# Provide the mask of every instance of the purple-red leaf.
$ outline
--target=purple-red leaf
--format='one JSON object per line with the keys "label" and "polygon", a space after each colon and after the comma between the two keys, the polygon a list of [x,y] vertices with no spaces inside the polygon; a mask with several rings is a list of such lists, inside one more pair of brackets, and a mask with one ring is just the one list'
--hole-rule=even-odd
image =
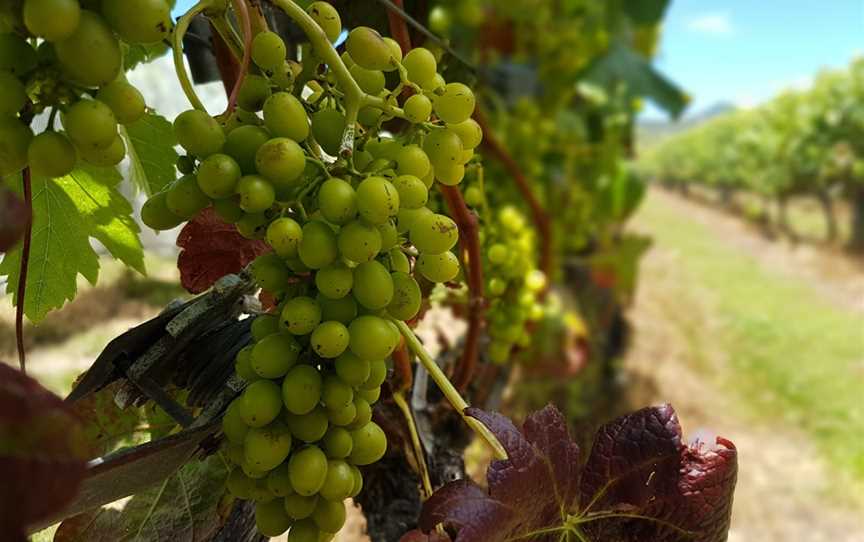
{"label": "purple-red leaf", "polygon": [[179,255],[178,260],[182,286],[191,293],[196,294],[205,291],[223,276],[241,271],[244,267],[258,256],[270,250],[267,244],[261,241],[247,239],[237,232],[236,228],[220,219],[212,208],[207,208],[186,224],[178,235],[177,244],[182,250]]}
{"label": "purple-red leaf", "polygon": [[453,482],[439,489],[424,505],[419,525],[427,533],[440,523],[456,533],[455,542],[502,542],[506,540],[529,540],[536,542],[567,540],[638,542],[724,542],[728,533],[737,469],[737,454],[731,442],[719,438],[715,447],[682,445],[681,429],[672,406],[664,405],[638,411],[601,426],[586,464],[580,469],[578,448],[569,435],[564,417],[552,405],[529,416],[520,432],[506,417],[470,408],[465,412],[481,421],[494,433],[508,453],[508,460],[492,462],[487,472],[488,491],[467,480]]}
{"label": "purple-red leaf", "polygon": [[9,541],[24,540],[27,528],[65,507],[75,497],[85,472],[85,452],[82,445],[82,434],[77,420],[62,400],[22,373],[0,362],[0,481],[0,531]]}
{"label": "purple-red leaf", "polygon": [[20,197],[10,190],[0,187],[0,252],[4,252],[16,245],[24,233],[30,212],[26,204]]}

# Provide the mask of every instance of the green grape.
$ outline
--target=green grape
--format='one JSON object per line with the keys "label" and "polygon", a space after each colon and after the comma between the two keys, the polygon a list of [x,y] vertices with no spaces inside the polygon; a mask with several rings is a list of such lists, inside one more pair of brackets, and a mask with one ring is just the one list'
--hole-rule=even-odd
{"label": "green grape", "polygon": [[305,335],[311,333],[318,325],[321,321],[321,308],[315,300],[306,296],[300,296],[292,299],[285,303],[282,313],[282,323],[293,335]]}
{"label": "green grape", "polygon": [[322,29],[331,43],[335,42],[338,38],[342,30],[341,20],[338,11],[329,3],[322,1],[316,1],[309,5],[307,12],[310,16]]}
{"label": "green grape", "polygon": [[431,92],[437,92],[446,85],[446,81],[444,79],[441,75],[436,73],[432,79],[428,81],[426,85],[421,85],[424,91]]}
{"label": "green grape", "polygon": [[358,84],[363,91],[371,95],[379,95],[385,88],[386,84],[386,80],[383,72],[379,70],[371,70],[356,64],[349,69],[350,74]]}
{"label": "green grape", "polygon": [[103,14],[108,22],[125,42],[131,44],[148,44],[160,42],[168,37],[173,27],[170,14],[171,5],[164,0],[103,0],[101,5]]}
{"label": "green grape", "polygon": [[330,375],[325,376],[322,389],[322,403],[330,410],[337,410],[345,407],[353,401],[353,391],[350,385],[343,381],[336,375]]}
{"label": "green grape", "polygon": [[285,417],[287,423],[294,437],[304,442],[311,443],[320,440],[325,434],[329,426],[329,421],[327,411],[322,407],[316,406],[313,410],[305,414],[300,415],[288,413]]}
{"label": "green grape", "polygon": [[491,246],[487,252],[487,256],[490,262],[494,264],[502,264],[506,262],[508,258],[508,250],[505,244],[500,243],[496,243]]}
{"label": "green grape", "polygon": [[391,220],[383,224],[379,224],[377,227],[381,237],[381,252],[387,251],[397,245],[398,241],[398,233],[395,225]]}
{"label": "green grape", "polygon": [[72,35],[79,24],[81,12],[78,0],[26,0],[23,7],[23,20],[29,32],[48,41],[59,41]]}
{"label": "green grape", "polygon": [[117,136],[118,125],[114,114],[106,104],[96,100],[83,99],[70,106],[62,117],[62,122],[70,139],[80,147],[90,147],[105,148],[111,146]]}
{"label": "green grape", "polygon": [[415,94],[407,99],[404,104],[403,110],[407,119],[413,123],[423,123],[429,121],[432,111],[432,103],[430,99],[424,95],[420,94]]}
{"label": "green grape", "polygon": [[489,280],[487,287],[489,294],[496,297],[503,295],[507,288],[507,282],[498,277],[494,277]]}
{"label": "green grape", "polygon": [[[268,473],[266,480],[267,487],[274,496],[279,497],[285,497],[294,493],[294,489],[290,481],[290,470],[287,462],[284,462]],[[284,510],[284,501],[277,501],[282,505]]]}
{"label": "green grape", "polygon": [[278,92],[268,98],[263,107],[265,124],[273,136],[288,138],[298,142],[303,141],[308,137],[310,130],[308,117],[302,104],[295,96],[287,92]]}
{"label": "green grape", "polygon": [[184,155],[178,156],[175,166],[179,173],[186,175],[194,173],[196,168],[196,162],[194,158]]}
{"label": "green grape", "polygon": [[259,75],[247,75],[241,86],[237,96],[237,105],[244,110],[250,112],[254,112],[261,111],[265,103],[271,96],[270,82],[267,78]]}
{"label": "green grape", "polygon": [[258,428],[266,426],[278,416],[282,408],[282,392],[278,385],[272,381],[264,379],[253,382],[248,385],[241,396],[240,413],[243,420],[249,427]]}
{"label": "green grape", "polygon": [[327,472],[327,459],[325,453],[315,446],[308,446],[292,454],[289,462],[290,476],[292,484],[298,495],[309,496],[316,494],[322,486],[325,480]]}
{"label": "green grape", "polygon": [[43,132],[32,139],[27,150],[28,163],[35,174],[52,178],[62,177],[68,174],[74,169],[77,159],[76,151],[72,144],[64,134],[56,132]]}
{"label": "green grape", "polygon": [[419,286],[413,277],[403,272],[395,272],[391,274],[394,287],[394,293],[393,298],[387,309],[388,313],[395,318],[405,321],[412,319],[418,314],[422,300],[422,295]]}
{"label": "green grape", "polygon": [[320,373],[315,367],[308,365],[296,365],[286,375],[282,384],[282,397],[286,410],[293,414],[301,415],[309,413],[318,405],[321,396],[322,380]]}
{"label": "green grape", "polygon": [[434,213],[427,207],[422,207],[418,209],[400,209],[400,210],[397,216],[397,231],[401,234],[408,233],[415,223],[417,223],[421,218]]}
{"label": "green grape", "polygon": [[483,136],[482,127],[473,119],[470,118],[460,123],[454,124],[449,124],[448,128],[457,134],[462,141],[464,149],[474,149],[482,142]]}
{"label": "green grape", "polygon": [[435,174],[431,167],[430,170],[426,176],[421,178],[425,185],[426,185],[427,189],[431,189],[434,184],[435,180]]}
{"label": "green grape", "polygon": [[71,35],[55,44],[57,58],[63,69],[75,82],[87,87],[95,87],[108,84],[115,79],[121,69],[121,53],[120,46],[111,29],[101,17],[89,11],[82,11],[78,25]]}
{"label": "green grape", "polygon": [[314,351],[321,357],[327,359],[335,358],[341,354],[347,349],[350,337],[348,330],[344,324],[336,321],[325,321],[316,327],[311,336],[311,344]]}
{"label": "green grape", "polygon": [[464,198],[467,205],[474,207],[479,207],[483,202],[484,198],[483,193],[481,189],[475,186],[472,186],[467,188],[464,192]]}
{"label": "green grape", "polygon": [[358,468],[353,465],[350,465],[354,479],[354,483],[350,497],[354,498],[359,495],[362,490],[363,486],[363,479],[362,474]]}
{"label": "green grape", "polygon": [[[318,495],[305,496],[295,493],[286,497],[284,501],[284,508],[289,516],[297,520],[301,520],[310,516],[314,510],[319,499]],[[289,534],[289,540],[292,533],[300,526],[301,522],[297,522]],[[317,542],[317,528],[315,528],[316,536],[315,541]]]}
{"label": "green grape", "polygon": [[231,471],[226,481],[226,486],[229,492],[235,497],[241,499],[251,499],[255,483],[255,482],[246,475],[241,468],[234,468]]}
{"label": "green grape", "polygon": [[327,456],[334,459],[343,459],[349,456],[353,447],[353,441],[349,432],[345,428],[333,426],[329,428],[324,436],[321,444]]}
{"label": "green grape", "polygon": [[322,309],[322,320],[327,321],[337,321],[347,325],[356,318],[358,311],[357,303],[352,296],[345,296],[339,299],[331,299],[319,294],[317,299]]}
{"label": "green grape", "polygon": [[226,410],[222,420],[222,426],[223,432],[226,438],[230,443],[235,444],[242,445],[249,430],[249,428],[242,419],[240,415],[240,398],[233,400],[229,405]]}
{"label": "green grape", "polygon": [[396,247],[389,251],[388,255],[390,263],[390,267],[393,272],[410,273],[411,268],[409,259],[400,248]]}
{"label": "green grape", "polygon": [[190,219],[196,215],[210,204],[210,199],[200,190],[197,178],[193,175],[185,175],[173,183],[167,191],[166,204],[173,214],[185,219]]}
{"label": "green grape", "polygon": [[258,150],[256,156],[256,166],[259,173],[277,185],[291,187],[296,186],[297,181],[301,179],[306,166],[305,156],[302,148],[292,139],[276,137],[266,142]]}
{"label": "green grape", "polygon": [[[471,161],[475,155],[473,149],[465,149],[462,154],[459,160],[459,164],[464,165]],[[447,176],[445,172],[445,180],[453,176]]]}
{"label": "green grape", "polygon": [[105,148],[84,146],[78,148],[81,158],[85,161],[93,165],[103,167],[109,167],[119,164],[124,158],[126,154],[126,148],[124,140],[117,134],[110,145]]}
{"label": "green grape", "polygon": [[249,429],[244,441],[245,458],[248,464],[257,470],[264,471],[269,471],[275,468],[289,456],[292,442],[291,432],[288,427],[278,420],[264,427]]}
{"label": "green grape", "polygon": [[511,343],[499,341],[494,341],[489,344],[488,352],[490,360],[495,363],[504,363],[508,361],[512,347]]}
{"label": "green grape", "polygon": [[338,246],[341,253],[344,257],[354,262],[360,263],[367,262],[375,258],[382,247],[382,243],[381,234],[376,226],[371,225],[361,220],[354,220],[342,228],[338,236]]}
{"label": "green grape", "polygon": [[402,61],[402,63],[408,73],[408,80],[424,88],[431,84],[437,74],[437,62],[433,54],[426,48],[419,47],[413,49],[406,54]]}
{"label": "green grape", "polygon": [[205,112],[197,110],[189,110],[178,115],[174,122],[174,130],[178,143],[189,153],[203,159],[221,151],[226,141],[226,137],[219,123]]}
{"label": "green grape", "polygon": [[[167,206],[167,192],[156,193],[146,201],[141,209],[141,219],[144,224],[153,229],[159,231],[169,230],[174,228],[183,222],[183,218],[179,217],[171,212]],[[0,144],[0,151],[2,151],[2,144]],[[0,152],[0,159],[2,159],[2,152]]]}
{"label": "green grape", "polygon": [[379,317],[371,315],[363,315],[353,320],[349,326],[350,339],[349,344],[350,351],[359,357],[370,361],[386,359],[399,344],[400,336],[395,334],[387,321]]}
{"label": "green grape", "polygon": [[337,459],[332,459],[328,461],[327,474],[323,485],[320,490],[320,496],[329,501],[340,502],[349,497],[353,489],[354,483],[354,477],[353,472],[348,464],[344,461]]}
{"label": "green grape", "polygon": [[245,237],[249,239],[264,239],[269,220],[264,213],[253,213],[246,214],[235,223],[238,232]]}
{"label": "green grape", "polygon": [[350,292],[353,285],[353,271],[342,263],[336,263],[327,267],[321,269],[316,273],[315,282],[319,292],[324,296],[331,299],[338,299],[344,297]]}
{"label": "green grape", "polygon": [[253,60],[257,66],[266,71],[274,71],[283,66],[287,53],[287,49],[285,43],[277,33],[269,31],[265,31],[257,34],[253,40],[251,54]]}
{"label": "green grape", "polygon": [[366,390],[371,390],[379,388],[386,379],[388,373],[386,363],[383,359],[370,362],[369,368],[369,376],[360,386],[361,389]]}
{"label": "green grape", "polygon": [[[321,109],[313,114],[311,118],[311,132],[315,139],[327,154],[333,156],[337,156],[340,150],[342,137],[345,130],[346,123],[344,114],[335,109]],[[357,163],[357,159],[355,155],[355,166]]]}
{"label": "green grape", "polygon": [[382,158],[390,160],[395,159],[402,145],[394,139],[390,138],[379,137],[371,140],[366,143],[365,148],[374,158]]}
{"label": "green grape", "polygon": [[282,535],[291,527],[293,522],[286,512],[282,501],[278,499],[265,503],[258,503],[255,507],[255,516],[256,528],[261,535],[268,537],[276,537]]}
{"label": "green grape", "polygon": [[231,113],[225,113],[218,115],[214,118],[219,124],[223,131],[226,135],[243,126],[263,126],[263,120],[254,112],[246,111],[238,107]]}
{"label": "green grape", "polygon": [[261,314],[253,319],[251,326],[251,333],[254,341],[260,341],[271,335],[278,333],[280,330],[278,317],[271,314]]}
{"label": "green grape", "polygon": [[348,426],[349,429],[354,429],[362,427],[369,423],[372,419],[373,415],[371,405],[363,398],[356,395],[355,394],[354,403],[356,414],[354,419]]}
{"label": "green grape", "polygon": [[458,227],[453,220],[444,215],[432,213],[421,217],[411,226],[410,233],[411,242],[420,253],[440,254],[450,250],[457,244],[459,237]]}
{"label": "green grape", "polygon": [[251,365],[256,374],[262,377],[272,379],[284,376],[297,361],[301,348],[292,335],[283,332],[268,335],[255,344],[251,354]]}
{"label": "green grape", "polygon": [[245,382],[252,382],[260,379],[261,377],[252,369],[251,362],[251,353],[254,347],[253,345],[247,345],[238,352],[235,361],[235,371]]}
{"label": "green grape", "polygon": [[352,440],[354,445],[348,461],[354,465],[359,466],[369,465],[381,459],[386,451],[387,447],[387,440],[384,431],[374,422],[370,422],[363,427],[351,431]]}
{"label": "green grape", "polygon": [[288,217],[283,217],[275,220],[267,227],[266,239],[268,243],[274,250],[276,254],[283,258],[293,258],[297,256],[298,252],[298,247],[303,237],[303,231],[300,225],[294,220]]}
{"label": "green grape", "polygon": [[392,53],[391,49],[376,30],[368,27],[360,26],[353,29],[349,34],[346,44],[346,50],[356,64],[370,70],[388,70],[394,68],[391,63]]}
{"label": "green grape", "polygon": [[[256,154],[259,148],[271,138],[267,130],[259,126],[251,125],[245,125],[237,128],[228,133],[224,146],[223,152],[235,160],[239,167],[241,172],[245,174],[251,174],[257,172],[255,161]],[[237,177],[239,180],[239,173]]]}
{"label": "green grape", "polygon": [[458,163],[456,164],[445,164],[435,167],[435,178],[442,184],[448,186],[454,186],[460,183],[465,175],[465,166]]}
{"label": "green grape", "polygon": [[289,532],[287,542],[320,542],[321,533],[315,523],[311,520],[302,520],[294,524]]}
{"label": "green grape", "polygon": [[355,63],[348,52],[344,51],[340,56],[340,57],[345,65],[349,70]]}
{"label": "green grape", "polygon": [[15,34],[9,33],[0,33],[0,71],[4,71],[19,77],[27,74],[37,67],[37,53],[27,41]]}
{"label": "green grape", "polygon": [[434,130],[428,134],[424,142],[423,149],[429,158],[432,165],[435,169],[442,168],[456,164],[461,156],[464,149],[460,137],[453,131],[448,129],[438,130]]}
{"label": "green grape", "polygon": [[380,397],[381,391],[381,387],[371,389],[361,389],[356,391],[356,395],[371,404],[377,402]]}
{"label": "green grape", "polygon": [[448,282],[454,279],[458,275],[460,267],[457,257],[451,252],[445,252],[442,254],[431,254],[427,253],[421,254],[416,264],[416,268],[424,277],[433,282]]}
{"label": "green grape", "polygon": [[10,73],[0,71],[0,116],[14,116],[22,109],[27,102],[28,98],[24,86],[18,78]]}
{"label": "green grape", "polygon": [[236,190],[240,197],[240,207],[245,211],[249,213],[263,212],[271,207],[275,201],[275,191],[272,184],[265,179],[257,175],[247,175],[242,177],[237,184]]}
{"label": "green grape", "polygon": [[336,235],[328,225],[319,221],[310,221],[303,228],[303,236],[298,248],[298,253],[301,260],[305,265],[311,269],[319,269],[327,266],[333,263],[337,258],[339,254]]}
{"label": "green grape", "polygon": [[[398,62],[402,62],[403,55],[401,47],[397,41],[393,39],[388,37],[384,37],[383,39],[389,48],[392,57]],[[386,71],[392,71],[398,68],[392,66]]]}
{"label": "green grape", "polygon": [[318,195],[318,204],[322,214],[327,221],[339,225],[345,224],[353,219],[357,213],[357,196],[353,187],[347,182],[341,179],[335,178],[330,178],[321,185]]}
{"label": "green grape", "polygon": [[428,190],[425,184],[418,177],[411,175],[401,175],[393,180],[393,185],[396,187],[399,197],[401,208],[413,209],[417,209],[425,206],[428,201]]}
{"label": "green grape", "polygon": [[146,112],[146,106],[143,95],[136,87],[125,81],[121,80],[117,80],[101,88],[97,94],[97,99],[109,106],[119,124],[131,124],[143,117]]}
{"label": "green grape", "polygon": [[358,265],[354,270],[354,283],[352,292],[354,297],[360,304],[368,309],[377,310],[388,306],[393,299],[393,282],[387,269],[380,263],[373,260]]}
{"label": "green grape", "polygon": [[433,107],[437,116],[447,124],[456,124],[461,123],[469,119],[475,108],[475,98],[471,89],[462,83],[454,82],[446,85],[442,94],[435,96]]}
{"label": "green grape", "polygon": [[353,401],[340,407],[332,409],[328,409],[328,415],[331,424],[335,426],[347,426],[352,423],[356,416],[356,408]]}
{"label": "green grape", "polygon": [[368,171],[375,159],[372,154],[364,150],[356,151],[353,158],[355,167],[358,171]]}
{"label": "green grape", "polygon": [[286,264],[294,273],[299,274],[306,274],[310,272],[310,269],[306,266],[302,262],[299,258],[290,258],[286,260]]}
{"label": "green grape", "polygon": [[357,205],[359,213],[366,221],[375,225],[384,223],[392,216],[396,216],[400,207],[399,193],[392,183],[383,177],[373,176],[365,179],[357,186]]}

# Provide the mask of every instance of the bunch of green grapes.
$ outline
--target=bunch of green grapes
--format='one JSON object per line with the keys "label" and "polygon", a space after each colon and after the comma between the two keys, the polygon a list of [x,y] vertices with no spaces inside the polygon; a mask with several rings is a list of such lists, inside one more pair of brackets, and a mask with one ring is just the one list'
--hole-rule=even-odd
{"label": "bunch of green grapes", "polygon": [[[168,0],[105,0],[80,4],[78,0],[24,0],[21,9],[6,14],[8,26],[20,31],[0,34],[0,176],[15,174],[29,165],[36,175],[57,177],[69,174],[80,160],[95,166],[113,166],[120,163],[126,154],[125,144],[118,132],[118,125],[133,123],[145,114],[145,101],[140,92],[125,80],[122,64],[121,44],[149,44],[163,41],[171,32],[170,6]],[[47,110],[52,111],[46,131],[36,135],[29,125],[34,116]],[[60,114],[61,130],[55,127],[56,113]]]}
{"label": "bunch of green grapes", "polygon": [[[181,176],[164,191],[151,197],[142,208],[142,221],[156,229],[173,228],[209,206],[247,238],[265,240],[273,250],[249,265],[257,285],[277,298],[277,312],[258,317],[252,326],[255,343],[238,354],[236,370],[249,384],[227,410],[224,427],[234,468],[228,487],[236,497],[255,500],[259,532],[272,537],[289,530],[289,541],[319,540],[339,531],[346,516],[342,500],[357,495],[363,484],[359,468],[379,460],[387,449],[385,434],[370,418],[388,371],[388,359],[403,339],[395,322],[412,320],[423,302],[420,283],[444,283],[458,278],[461,263],[452,251],[460,237],[454,220],[433,210],[430,195],[437,183],[454,186],[464,178],[466,165],[483,136],[479,127],[471,118],[475,100],[471,89],[460,83],[447,84],[437,72],[437,61],[430,51],[416,48],[403,57],[397,44],[364,26],[351,31],[342,57],[334,55],[367,97],[353,126],[349,126],[349,88],[321,59],[321,52],[307,46],[301,65],[286,57],[286,46],[277,34],[264,31],[253,38],[251,54],[254,65],[239,89],[236,111],[216,118],[200,110],[185,111],[173,122],[177,140],[187,153],[176,163]],[[327,2],[314,2],[305,11],[332,42],[342,32],[338,12]],[[384,135],[380,124],[395,116],[408,121],[404,134]]]}

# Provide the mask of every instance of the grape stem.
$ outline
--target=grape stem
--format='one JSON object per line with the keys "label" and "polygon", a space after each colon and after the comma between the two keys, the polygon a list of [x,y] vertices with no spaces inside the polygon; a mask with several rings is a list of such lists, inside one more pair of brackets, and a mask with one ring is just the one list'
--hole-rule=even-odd
{"label": "grape stem", "polygon": [[252,38],[253,40],[252,25],[249,10],[245,0],[232,0],[233,5],[243,32],[243,53],[239,68],[239,72],[230,94],[227,107],[225,113],[230,114],[234,112],[240,90],[245,80],[250,66],[251,60]]}
{"label": "grape stem", "polygon": [[213,5],[212,0],[201,0],[181,17],[178,21],[174,31],[172,44],[174,65],[178,80],[191,105],[198,110],[206,112],[206,108],[198,97],[190,80],[183,59],[183,39],[193,18]]}
{"label": "grape stem", "polygon": [[455,410],[460,414],[467,425],[491,447],[497,459],[507,459],[507,455],[502,445],[491,431],[476,419],[469,416],[465,412],[469,405],[452,384],[442,370],[427,351],[408,325],[404,322],[394,318],[389,319],[395,324],[404,338],[408,347],[418,358],[424,367]]}
{"label": "grape stem", "polygon": [[423,496],[423,500],[428,499],[433,493],[431,482],[423,448],[421,443],[412,411],[404,397],[402,391],[393,394],[393,399],[405,419],[410,436],[415,459],[422,483]]}
{"label": "grape stem", "polygon": [[22,244],[19,278],[17,291],[16,322],[16,338],[20,369],[22,373],[26,373],[26,358],[23,329],[23,322],[25,303],[27,276],[28,272],[33,223],[32,188],[30,167],[26,167],[22,174],[23,194],[27,215]]}

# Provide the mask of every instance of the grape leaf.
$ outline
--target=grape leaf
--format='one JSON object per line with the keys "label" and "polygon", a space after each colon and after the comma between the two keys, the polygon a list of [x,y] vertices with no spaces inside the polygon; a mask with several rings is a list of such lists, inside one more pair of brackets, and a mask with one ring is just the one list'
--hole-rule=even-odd
{"label": "grape leaf", "polygon": [[0,252],[4,252],[16,245],[23,235],[26,223],[29,216],[29,212],[26,205],[23,200],[10,190],[0,186]]}
{"label": "grape leaf", "polygon": [[178,257],[178,265],[181,275],[181,285],[190,292],[197,294],[205,291],[220,278],[231,273],[237,273],[258,256],[269,251],[269,246],[262,241],[250,240],[239,234],[234,226],[221,220],[211,208],[207,208],[186,224],[178,235],[177,244],[182,250]]}
{"label": "grape leaf", "polygon": [[227,464],[218,453],[207,458],[190,461],[168,478],[131,498],[120,511],[109,508],[100,508],[78,515],[63,522],[55,534],[54,542],[91,542],[95,541],[128,542],[141,542],[171,540],[177,542],[196,542],[208,540],[219,531],[227,515],[222,507],[228,470]]}
{"label": "grape leaf", "polygon": [[164,55],[170,49],[164,42],[159,42],[154,44],[122,44],[124,55],[124,71],[130,71],[140,64],[144,63],[148,63]]}
{"label": "grape leaf", "polygon": [[115,394],[121,385],[121,381],[117,381],[71,404],[72,411],[81,420],[89,458],[101,456],[113,450],[117,444],[132,436],[137,428],[142,422],[143,414],[140,408],[128,408],[122,411],[117,405],[114,398]]}
{"label": "grape leaf", "polygon": [[624,2],[621,6],[629,18],[639,25],[653,25],[657,24],[662,20],[670,2],[667,0],[641,0],[637,2]]}
{"label": "grape leaf", "polygon": [[428,533],[439,523],[456,532],[455,542],[496,542],[508,540],[599,542],[609,540],[625,542],[725,542],[731,517],[731,506],[737,472],[737,453],[731,442],[719,438],[711,450],[700,444],[688,446],[681,443],[681,428],[671,405],[646,408],[613,421],[599,429],[586,465],[580,466],[578,445],[568,436],[565,418],[551,405],[529,416],[520,432],[506,417],[469,407],[465,412],[483,423],[495,434],[509,455],[507,460],[493,462],[487,471],[488,491],[468,480],[458,480],[441,487],[424,505],[419,526]]}
{"label": "grape leaf", "polygon": [[4,536],[3,540],[24,540],[27,528],[65,507],[76,494],[85,472],[85,457],[81,445],[81,428],[74,416],[62,400],[22,373],[0,362],[0,479],[4,480],[0,486],[0,531]]}
{"label": "grape leaf", "polygon": [[149,113],[131,125],[121,126],[120,131],[125,141],[130,162],[129,173],[131,182],[149,196],[160,191],[176,179],[175,166],[178,156],[174,148],[176,141],[171,123],[163,117],[153,113]]}

